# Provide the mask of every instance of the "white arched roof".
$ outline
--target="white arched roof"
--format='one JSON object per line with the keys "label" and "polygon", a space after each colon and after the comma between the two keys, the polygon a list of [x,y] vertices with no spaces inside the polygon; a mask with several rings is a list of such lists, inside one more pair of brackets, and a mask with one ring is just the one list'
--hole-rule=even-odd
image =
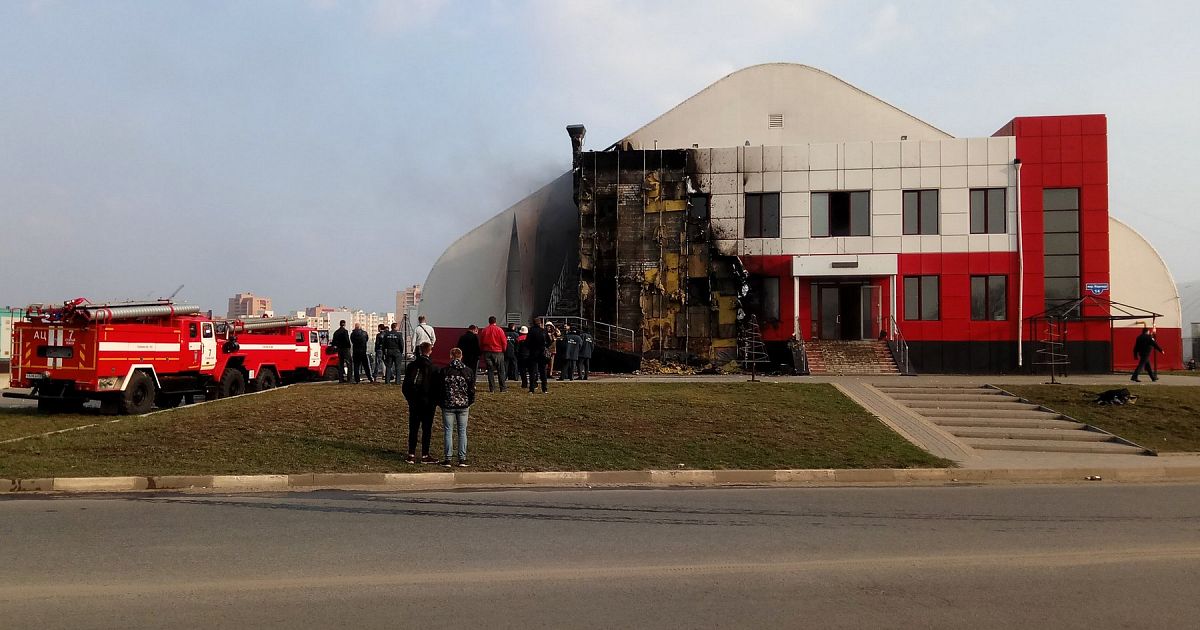
{"label": "white arched roof", "polygon": [[[773,146],[828,142],[899,140],[906,135],[910,140],[951,138],[949,134],[825,72],[802,64],[771,63],[748,67],[729,74],[624,138],[635,147],[652,148],[656,140],[660,148],[718,147],[739,146],[744,144]],[[782,127],[769,127],[768,116],[782,114]]]}
{"label": "white arched roof", "polygon": [[[1160,328],[1181,328],[1182,321],[1180,297],[1174,280],[1165,262],[1154,247],[1136,230],[1116,218],[1109,216],[1110,296],[1112,301],[1163,314],[1155,323]],[[1142,326],[1138,321],[1118,321],[1113,324],[1119,327]]]}

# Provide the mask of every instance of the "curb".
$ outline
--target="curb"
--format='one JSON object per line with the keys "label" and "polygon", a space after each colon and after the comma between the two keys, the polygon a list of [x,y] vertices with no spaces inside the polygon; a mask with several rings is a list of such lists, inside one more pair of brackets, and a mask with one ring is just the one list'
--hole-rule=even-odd
{"label": "curb", "polygon": [[205,490],[235,492],[269,492],[348,488],[405,491],[499,488],[686,487],[752,486],[785,487],[789,486],[900,485],[941,485],[993,483],[1056,483],[1085,481],[1124,482],[1157,482],[1200,481],[1200,465],[1137,468],[971,469],[792,469],[770,470],[653,470],[631,471],[370,473],[323,473],[252,475],[189,475],[58,478],[0,479],[0,494],[30,492],[119,492],[157,490]]}

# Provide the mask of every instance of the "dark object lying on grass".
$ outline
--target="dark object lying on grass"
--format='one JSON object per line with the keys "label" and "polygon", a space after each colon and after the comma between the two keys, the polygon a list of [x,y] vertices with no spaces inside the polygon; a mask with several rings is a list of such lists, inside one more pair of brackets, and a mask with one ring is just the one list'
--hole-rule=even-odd
{"label": "dark object lying on grass", "polygon": [[1138,396],[1131,393],[1129,389],[1125,388],[1104,391],[1095,398],[1094,403],[1102,405],[1115,405],[1136,404]]}

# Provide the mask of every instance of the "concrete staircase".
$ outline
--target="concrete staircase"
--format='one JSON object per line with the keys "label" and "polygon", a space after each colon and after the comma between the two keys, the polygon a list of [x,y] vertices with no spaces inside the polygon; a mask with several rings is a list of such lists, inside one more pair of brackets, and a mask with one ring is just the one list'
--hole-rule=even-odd
{"label": "concrete staircase", "polygon": [[974,449],[1016,451],[1109,454],[1152,454],[1148,450],[1096,428],[990,387],[962,386],[888,386],[875,386],[879,391],[940,427]]}
{"label": "concrete staircase", "polygon": [[848,341],[808,340],[805,344],[811,374],[848,375],[878,375],[899,374],[896,364],[885,341]]}

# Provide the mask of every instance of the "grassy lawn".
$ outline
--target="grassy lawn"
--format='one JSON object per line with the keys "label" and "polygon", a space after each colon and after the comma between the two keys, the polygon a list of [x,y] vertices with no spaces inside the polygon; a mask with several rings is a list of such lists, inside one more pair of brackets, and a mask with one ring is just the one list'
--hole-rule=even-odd
{"label": "grassy lawn", "polygon": [[[822,384],[676,383],[557,384],[548,396],[512,390],[502,395],[482,392],[471,410],[469,441],[472,469],[489,471],[610,470],[687,467],[716,469],[921,467],[950,465],[903,440],[831,386]],[[203,405],[63,434],[0,445],[0,477],[336,472],[425,472],[442,468],[406,465],[407,411],[398,386],[310,385]],[[440,457],[442,446],[440,413],[435,422],[432,453]],[[4,428],[16,417],[0,419]]]}
{"label": "grassy lawn", "polygon": [[100,415],[97,409],[89,409],[79,414],[39,414],[34,407],[0,407],[0,441],[33,434],[86,425],[112,420],[113,417]]}
{"label": "grassy lawn", "polygon": [[1003,389],[1155,450],[1166,452],[1200,452],[1200,386],[1167,386],[1133,385],[1128,389],[1139,396],[1137,404],[1111,407],[1093,404],[1095,395],[1109,388],[1104,386],[1050,385],[999,385]]}

